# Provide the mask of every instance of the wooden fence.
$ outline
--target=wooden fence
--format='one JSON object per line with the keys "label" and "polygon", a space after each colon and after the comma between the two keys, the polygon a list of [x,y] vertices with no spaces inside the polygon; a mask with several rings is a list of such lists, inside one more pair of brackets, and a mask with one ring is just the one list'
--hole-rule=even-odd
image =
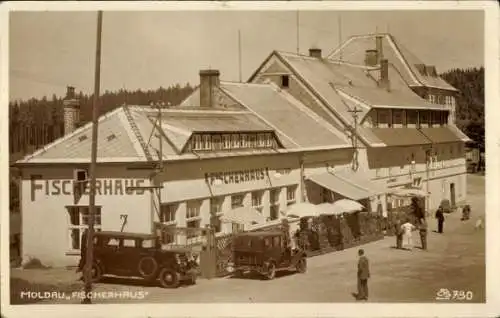
{"label": "wooden fence", "polygon": [[[312,218],[311,227],[306,226],[307,220],[303,219],[300,232],[303,238],[307,241],[306,248],[309,256],[313,256],[323,254],[356,246],[378,240],[383,239],[386,222],[382,216],[373,213],[363,212],[348,214],[341,216],[323,216]],[[232,240],[236,234],[224,234],[216,237],[216,277],[222,277],[228,275],[226,268],[232,257]],[[264,226],[252,228],[250,231],[272,231],[281,229],[281,222],[273,222]]]}

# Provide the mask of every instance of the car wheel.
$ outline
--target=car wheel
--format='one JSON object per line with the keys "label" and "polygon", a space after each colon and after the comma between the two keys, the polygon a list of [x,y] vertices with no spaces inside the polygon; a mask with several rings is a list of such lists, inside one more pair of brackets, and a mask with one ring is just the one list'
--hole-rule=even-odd
{"label": "car wheel", "polygon": [[269,280],[271,280],[275,278],[276,274],[276,267],[274,263],[272,262],[270,263],[269,263],[265,277]]}
{"label": "car wheel", "polygon": [[103,273],[102,267],[96,262],[94,262],[91,269],[91,279],[93,283],[97,283],[98,282],[102,279]]}
{"label": "car wheel", "polygon": [[155,278],[157,273],[158,268],[158,264],[156,260],[152,257],[148,256],[149,257],[143,257],[139,262],[138,267],[138,271],[142,278],[146,280],[151,280]]}
{"label": "car wheel", "polygon": [[305,273],[307,270],[307,260],[305,258],[301,258],[298,262],[296,266],[296,268],[297,272],[301,273]]}
{"label": "car wheel", "polygon": [[159,278],[160,283],[162,287],[167,288],[177,288],[180,284],[180,274],[173,270],[166,268],[165,268],[160,271]]}

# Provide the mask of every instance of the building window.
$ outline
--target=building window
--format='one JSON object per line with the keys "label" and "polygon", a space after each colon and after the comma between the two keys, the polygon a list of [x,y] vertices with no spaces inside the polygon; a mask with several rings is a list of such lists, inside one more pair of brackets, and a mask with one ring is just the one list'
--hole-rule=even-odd
{"label": "building window", "polygon": [[442,124],[441,121],[442,115],[441,113],[443,112],[433,111],[431,113],[431,120],[432,126],[440,126]]}
{"label": "building window", "polygon": [[403,111],[401,110],[393,110],[392,113],[393,118],[392,123],[394,127],[403,127]]}
{"label": "building window", "polygon": [[410,110],[408,110],[407,113],[407,126],[411,128],[415,128],[417,126],[418,122],[418,111]]}
{"label": "building window", "polygon": [[287,194],[286,193],[287,205],[289,205],[294,204],[296,201],[296,194],[298,187],[297,185],[292,185],[294,186],[289,186],[286,188]]}
{"label": "building window", "polygon": [[213,135],[212,138],[212,149],[217,150],[221,150],[222,148],[222,142],[221,135]]}
{"label": "building window", "polygon": [[270,190],[270,218],[271,220],[275,220],[279,218],[279,207],[280,209],[279,198],[281,190],[281,189],[276,188]]}
{"label": "building window", "polygon": [[243,194],[237,194],[239,195],[235,195],[231,196],[231,208],[234,209],[238,208],[239,207],[243,207],[244,194],[243,196]]}
{"label": "building window", "polygon": [[223,149],[231,149],[231,135],[224,135],[222,136],[223,140]]}
{"label": "building window", "polygon": [[266,134],[258,134],[258,147],[262,148],[266,147],[267,143],[266,142]]}
{"label": "building window", "polygon": [[221,197],[210,198],[210,210],[211,222],[210,222],[212,226],[215,230],[215,232],[220,232],[221,230],[221,222],[222,208],[224,200],[224,199],[225,198]]}
{"label": "building window", "polygon": [[240,148],[240,136],[238,134],[234,134],[231,136],[232,142],[232,147],[233,149]]}
{"label": "building window", "polygon": [[446,125],[448,122],[448,112],[444,111],[442,112],[441,113],[441,123],[442,125]]}
{"label": "building window", "polygon": [[202,146],[204,150],[211,150],[212,148],[211,140],[211,136],[209,135],[203,135],[203,146]]}
{"label": "building window", "polygon": [[194,150],[198,150],[202,149],[202,140],[200,135],[194,135],[192,141],[192,149]]}
{"label": "building window", "polygon": [[273,145],[273,135],[270,133],[266,133],[265,136],[265,144],[266,142],[265,146],[268,147],[272,147]]}
{"label": "building window", "polygon": [[178,204],[162,204],[160,210],[160,222],[165,223],[174,223],[176,220],[176,213],[178,208]]}
{"label": "building window", "polygon": [[[89,206],[68,206],[67,210],[69,221],[70,248],[70,249],[75,251],[80,250],[81,246],[84,242],[82,242],[82,236],[85,229],[88,228],[89,220]],[[95,207],[94,227],[95,231],[101,231],[101,209],[100,205]]]}
{"label": "building window", "polygon": [[255,148],[257,145],[257,136],[254,134],[249,134],[248,137],[248,143],[247,147],[250,148]]}
{"label": "building window", "polygon": [[383,128],[391,127],[390,126],[390,122],[391,120],[390,115],[390,111],[385,109],[378,109],[377,112],[377,121],[378,127]]}
{"label": "building window", "polygon": [[288,88],[289,86],[289,76],[287,75],[282,75],[281,78],[281,87]]}
{"label": "building window", "polygon": [[251,197],[252,195],[252,207],[260,212],[262,212],[262,202],[263,192],[261,191],[254,191],[256,192],[252,192]]}
{"label": "building window", "polygon": [[445,97],[447,96],[440,95],[439,98],[439,104],[443,104],[442,105],[446,104]]}
{"label": "building window", "polygon": [[240,137],[240,148],[246,148],[248,147],[247,142],[247,135],[245,134],[241,134]]}
{"label": "building window", "polygon": [[419,114],[419,126],[424,127],[428,127],[429,123],[429,112],[427,111],[420,111]]}
{"label": "building window", "polygon": [[194,230],[188,230],[191,229],[199,229],[201,220],[200,215],[201,201],[195,200],[191,200],[193,201],[187,201],[186,206],[186,226],[188,229],[187,234],[187,238],[191,238],[193,237],[200,236],[199,235],[198,231]]}
{"label": "building window", "polygon": [[186,206],[186,219],[197,218],[200,216],[201,201],[195,200],[190,200],[192,201],[187,201]]}

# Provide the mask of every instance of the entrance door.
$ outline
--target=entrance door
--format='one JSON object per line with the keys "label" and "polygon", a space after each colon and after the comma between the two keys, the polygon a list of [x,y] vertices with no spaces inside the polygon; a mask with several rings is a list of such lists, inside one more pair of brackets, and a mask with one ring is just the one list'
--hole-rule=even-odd
{"label": "entrance door", "polygon": [[455,200],[456,202],[455,193],[455,185],[454,183],[450,183],[450,201],[451,207],[455,207]]}

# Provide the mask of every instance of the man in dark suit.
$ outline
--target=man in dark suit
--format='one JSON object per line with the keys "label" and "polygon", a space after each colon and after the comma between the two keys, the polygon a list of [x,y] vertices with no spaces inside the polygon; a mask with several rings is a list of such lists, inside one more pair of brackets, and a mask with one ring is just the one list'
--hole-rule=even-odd
{"label": "man in dark suit", "polygon": [[421,221],[419,227],[419,232],[421,240],[423,250],[427,250],[427,223],[425,219],[421,219]]}
{"label": "man in dark suit", "polygon": [[358,251],[359,257],[358,265],[357,280],[358,291],[357,296],[357,300],[368,300],[368,279],[370,278],[369,263],[368,258],[364,255],[364,251],[365,250],[361,249]]}
{"label": "man in dark suit", "polygon": [[443,233],[443,225],[445,217],[444,216],[444,210],[442,206],[440,205],[435,215],[436,220],[437,218],[438,224],[438,233]]}
{"label": "man in dark suit", "polygon": [[398,249],[402,249],[403,236],[403,232],[401,228],[402,223],[400,219],[398,219],[395,221],[394,228],[396,240],[396,248]]}

